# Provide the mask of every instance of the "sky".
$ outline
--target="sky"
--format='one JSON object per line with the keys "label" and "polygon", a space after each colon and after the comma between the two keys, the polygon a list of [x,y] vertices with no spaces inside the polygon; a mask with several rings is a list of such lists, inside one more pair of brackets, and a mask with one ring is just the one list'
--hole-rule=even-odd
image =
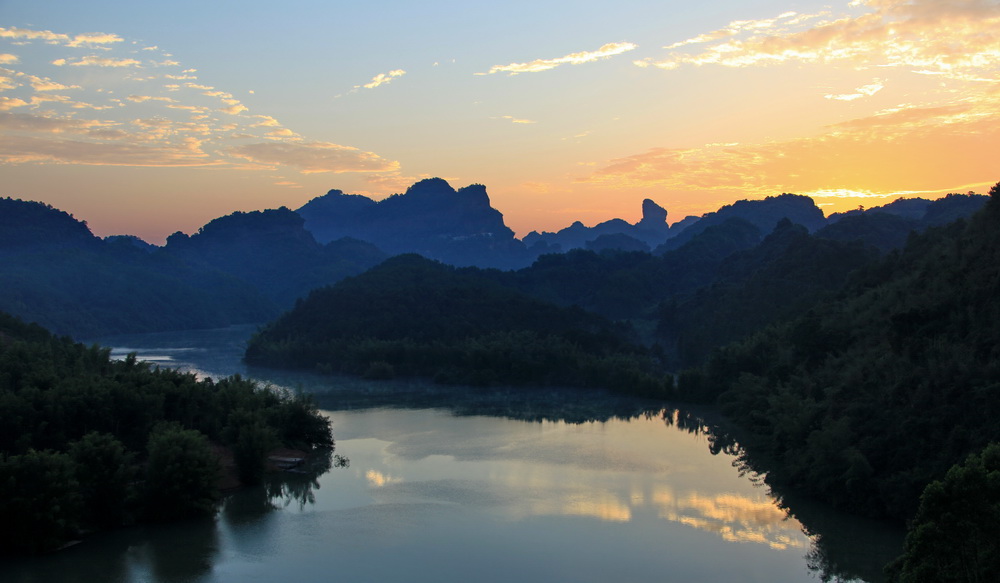
{"label": "sky", "polygon": [[986,192],[1000,177],[1000,0],[782,0],[504,2],[435,1],[146,2],[97,0],[0,0],[0,196],[45,202],[87,221],[95,235],[133,234],[160,245],[173,231],[193,232],[213,218],[240,211],[299,206],[331,189],[383,199],[426,177],[443,177],[456,188],[479,182],[517,235],[562,229],[578,219],[588,226],[615,217],[636,222],[647,197],[669,210],[668,222],[716,210],[724,204],[790,192],[812,196],[826,213],[882,205],[901,197],[937,198],[949,192]]}

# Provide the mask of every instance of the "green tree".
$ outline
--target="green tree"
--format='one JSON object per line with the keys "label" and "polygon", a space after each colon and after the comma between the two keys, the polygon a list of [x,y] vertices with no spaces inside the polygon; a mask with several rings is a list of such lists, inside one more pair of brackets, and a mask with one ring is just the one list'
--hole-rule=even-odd
{"label": "green tree", "polygon": [[30,450],[22,455],[0,456],[0,525],[0,553],[34,553],[54,549],[75,535],[79,527],[80,503],[72,462],[66,454],[43,451]]}
{"label": "green tree", "polygon": [[219,497],[217,483],[220,469],[218,457],[213,451],[207,439],[202,433],[170,424],[163,424],[154,429],[148,443],[148,460],[145,493],[146,515],[152,520],[167,520],[182,517],[210,516],[214,514]]}
{"label": "green tree", "polygon": [[279,444],[277,432],[268,425],[260,412],[254,413],[240,409],[231,414],[225,433],[227,440],[231,445],[240,480],[245,484],[259,484],[263,479],[266,468],[266,458],[267,452]]}
{"label": "green tree", "polygon": [[83,519],[90,524],[103,527],[119,526],[126,520],[127,512],[134,498],[133,483],[137,474],[133,461],[133,456],[118,439],[108,434],[92,432],[70,445],[69,454],[75,466],[75,476],[79,483],[83,506]]}
{"label": "green tree", "polygon": [[953,466],[942,480],[931,482],[923,492],[917,514],[908,531],[902,556],[889,567],[890,574],[900,583],[975,582],[993,581],[1000,572],[1000,444],[992,443],[979,454],[970,456],[964,463]]}

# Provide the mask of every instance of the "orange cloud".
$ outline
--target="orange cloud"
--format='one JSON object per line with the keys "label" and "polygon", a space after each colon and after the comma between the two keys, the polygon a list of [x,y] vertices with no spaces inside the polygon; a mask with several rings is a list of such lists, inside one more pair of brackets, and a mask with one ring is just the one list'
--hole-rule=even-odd
{"label": "orange cloud", "polygon": [[984,98],[977,103],[972,102],[934,107],[904,107],[832,125],[815,136],[774,142],[693,148],[654,148],[641,153],[613,160],[578,181],[616,188],[663,189],[677,193],[720,191],[730,196],[759,197],[785,192],[795,192],[821,198],[887,198],[916,192],[939,193],[962,191],[971,182],[988,186],[997,177],[984,175],[984,169],[995,167],[994,154],[996,144],[1000,142],[1000,100]]}
{"label": "orange cloud", "polygon": [[732,23],[726,28],[666,47],[671,50],[685,45],[728,39],[694,54],[674,53],[665,58],[637,61],[637,65],[674,69],[683,64],[704,65],[714,64],[732,67],[768,65],[794,61],[816,63],[848,62],[859,68],[884,67],[904,67],[918,71],[967,78],[969,70],[995,69],[1000,53],[1000,36],[995,33],[1000,21],[1000,4],[986,0],[968,0],[961,2],[941,2],[936,0],[855,0],[849,6],[868,8],[868,12],[820,22],[803,30],[790,25],[804,24],[809,18],[779,17],[775,19]]}

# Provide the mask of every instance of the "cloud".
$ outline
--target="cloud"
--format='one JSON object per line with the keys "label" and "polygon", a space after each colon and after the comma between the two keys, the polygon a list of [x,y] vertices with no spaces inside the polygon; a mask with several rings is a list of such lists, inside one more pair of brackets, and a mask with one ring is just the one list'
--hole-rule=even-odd
{"label": "cloud", "polygon": [[176,103],[176,100],[168,97],[153,96],[143,95],[130,95],[126,98],[130,101],[136,103],[141,103],[151,101],[158,101],[172,103]]}
{"label": "cloud", "polygon": [[314,173],[331,172],[335,173],[356,172],[377,172],[396,171],[400,165],[396,162],[384,159],[374,153],[362,151],[356,148],[325,142],[280,142],[278,143],[259,143],[233,147],[228,150],[230,154],[258,164],[269,165],[284,165],[298,168],[304,173]]}
{"label": "cloud", "polygon": [[229,107],[220,108],[219,111],[232,115],[237,115],[245,111],[249,111],[247,107],[237,102],[237,103],[227,106]]}
{"label": "cloud", "polygon": [[355,86],[355,90],[362,87],[368,89],[373,89],[389,83],[393,80],[406,74],[406,71],[401,69],[398,69],[387,72],[389,73],[380,73],[374,77],[372,79],[369,83],[359,86]]}
{"label": "cloud", "polygon": [[712,191],[721,193],[717,198],[745,197],[756,198],[783,192],[793,192],[831,199],[894,197],[906,192],[950,192],[973,181],[995,182],[995,176],[983,176],[983,169],[996,166],[991,156],[1000,140],[1000,98],[934,107],[907,106],[827,126],[813,136],[779,141],[684,148],[656,148],[610,161],[577,182],[624,189],[657,189],[703,195]]}
{"label": "cloud", "polygon": [[824,96],[827,99],[843,101],[853,101],[864,97],[873,95],[885,87],[884,86],[883,82],[875,78],[872,83],[856,88],[854,93],[844,94],[828,94]]}
{"label": "cloud", "polygon": [[19,98],[13,98],[2,96],[0,96],[0,111],[8,111],[13,108],[19,107],[23,107],[29,105],[29,103]]}
{"label": "cloud", "polygon": [[[46,61],[63,69],[52,79],[12,69],[21,67],[17,54],[0,54],[0,91],[18,90],[0,98],[0,164],[72,164],[134,166],[221,166],[244,169],[270,169],[282,164],[304,172],[397,172],[399,164],[374,153],[323,141],[309,141],[268,115],[247,115],[248,108],[229,91],[196,81],[195,68],[184,68],[161,49],[134,42],[126,47],[118,35],[101,33],[68,35],[47,31],[0,28],[0,38],[19,43],[42,42],[60,46]],[[136,75],[136,70],[160,65],[177,66],[182,75]],[[395,69],[374,78],[371,86],[381,85],[406,73]],[[99,75],[79,75],[74,67],[104,68]],[[78,100],[65,95],[70,89],[77,90]],[[65,81],[71,75],[78,86]]]}
{"label": "cloud", "polygon": [[505,72],[511,75],[515,75],[523,73],[546,71],[567,64],[578,64],[587,63],[609,58],[635,49],[638,45],[628,42],[607,43],[595,51],[587,51],[574,53],[561,57],[550,59],[538,59],[525,63],[513,63],[506,65],[493,65],[487,73],[475,73],[479,75],[494,74],[500,72]]}
{"label": "cloud", "polygon": [[26,40],[30,41],[37,40],[52,42],[69,41],[69,36],[64,34],[58,34],[51,31],[39,31],[14,27],[8,28],[0,27],[0,38],[6,38],[18,40]]}
{"label": "cloud", "polygon": [[5,135],[0,137],[0,163],[63,163],[95,165],[130,166],[208,166],[220,163],[207,158],[204,154],[185,147],[180,148],[157,146],[138,146],[132,143],[120,144],[64,139],[42,139],[29,136]]}
{"label": "cloud", "polygon": [[531,124],[538,123],[534,120],[520,118],[517,118],[513,116],[508,115],[504,115],[499,117],[498,119],[502,119],[509,120],[515,124]]}
{"label": "cloud", "polygon": [[73,47],[79,47],[84,45],[101,44],[108,44],[122,42],[123,40],[119,35],[100,33],[84,33],[75,36],[72,41],[68,42],[66,46]]}
{"label": "cloud", "polygon": [[860,69],[875,67],[898,67],[960,77],[966,76],[968,70],[995,70],[1000,59],[1000,35],[994,34],[1000,23],[1000,4],[989,0],[966,0],[959,2],[941,2],[937,0],[855,0],[850,7],[866,9],[864,13],[821,20],[807,27],[800,26],[813,21],[813,16],[801,17],[790,12],[774,19],[734,22],[725,28],[665,47],[670,51],[689,44],[700,44],[721,41],[693,54],[673,52],[665,58],[637,61],[636,65],[675,69],[684,64],[741,67],[772,65],[789,62],[824,63],[846,63]]}
{"label": "cloud", "polygon": [[80,85],[65,85],[47,78],[36,77],[32,75],[28,75],[32,88],[36,91],[42,92],[49,91],[59,91],[71,89],[81,89]]}
{"label": "cloud", "polygon": [[135,59],[127,58],[120,58],[102,57],[95,55],[88,55],[74,62],[67,61],[66,59],[59,59],[52,61],[52,65],[61,66],[67,65],[74,66],[91,66],[117,68],[128,67],[141,67],[141,62]]}

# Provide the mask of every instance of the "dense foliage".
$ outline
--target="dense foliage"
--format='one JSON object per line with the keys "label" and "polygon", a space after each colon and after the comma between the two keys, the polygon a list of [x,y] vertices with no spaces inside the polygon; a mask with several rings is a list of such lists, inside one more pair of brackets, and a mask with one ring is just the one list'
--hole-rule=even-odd
{"label": "dense foliage", "polygon": [[306,398],[279,394],[238,377],[198,381],[194,375],[156,368],[130,357],[123,361],[111,361],[108,349],[74,343],[70,339],[55,337],[42,328],[0,312],[0,458],[0,520],[6,527],[0,531],[0,549],[4,552],[36,552],[59,546],[83,528],[107,527],[148,518],[158,520],[214,513],[220,464],[216,446],[227,446],[238,452],[239,472],[246,478],[258,477],[268,448],[275,442],[305,449],[333,446],[329,423]]}
{"label": "dense foliage", "polygon": [[907,247],[862,272],[837,300],[817,306],[799,318],[772,327],[744,341],[716,352],[704,368],[681,375],[678,393],[683,397],[717,399],[726,413],[755,436],[750,446],[770,462],[771,477],[855,512],[900,518],[913,516],[922,488],[969,454],[1000,438],[1000,233],[1000,188],[997,184],[986,207],[970,219],[911,236]]}
{"label": "dense foliage", "polygon": [[499,284],[475,269],[459,270],[410,254],[392,259],[359,276],[313,292],[293,309],[252,337],[245,355],[248,363],[385,377],[395,375],[432,377],[441,382],[464,384],[528,384],[598,386],[649,394],[663,394],[666,377],[658,372],[646,351],[627,340],[628,329],[577,308],[560,308]]}
{"label": "dense foliage", "polygon": [[1000,569],[1000,444],[994,442],[981,452],[969,456],[965,461],[952,467],[943,478],[928,485],[921,495],[920,504],[905,541],[905,552],[889,569],[892,578],[900,583],[971,583],[995,580]]}

